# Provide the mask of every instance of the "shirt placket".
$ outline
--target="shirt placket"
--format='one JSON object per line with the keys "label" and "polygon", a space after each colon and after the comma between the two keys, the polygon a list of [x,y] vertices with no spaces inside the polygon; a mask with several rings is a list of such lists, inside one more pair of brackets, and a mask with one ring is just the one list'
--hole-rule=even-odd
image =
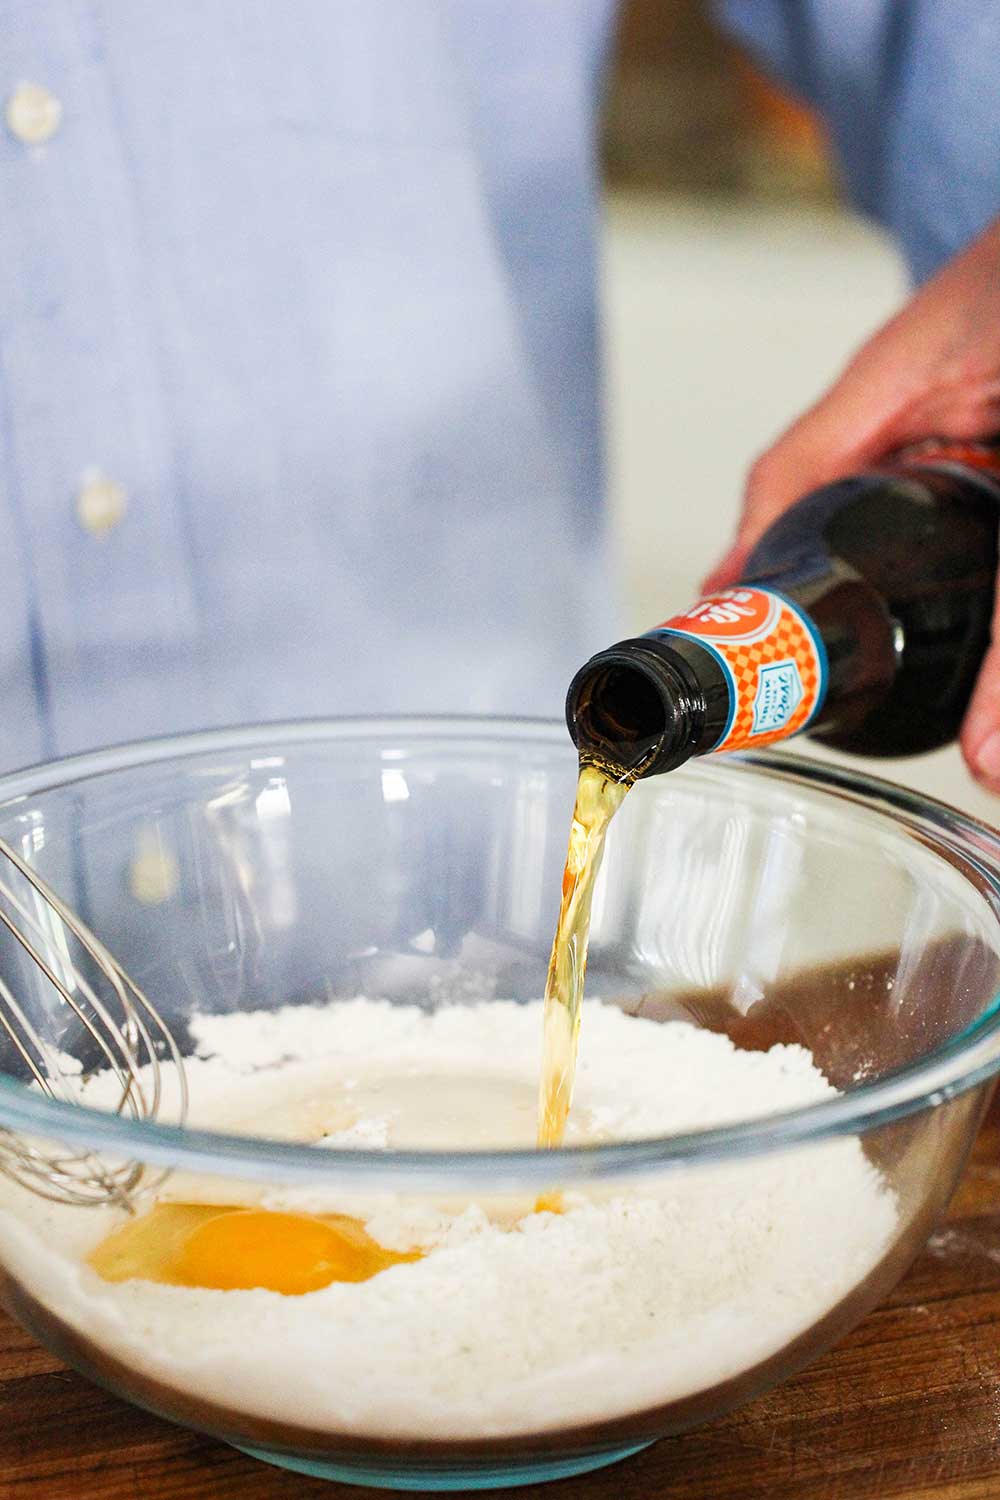
{"label": "shirt placket", "polygon": [[[7,428],[3,466],[8,505],[17,507],[33,647],[38,660],[34,684],[36,710],[48,723],[48,748],[57,751],[107,739],[100,721],[100,687],[169,657],[191,663],[200,623],[182,515],[173,499],[175,459],[158,354],[158,309],[143,276],[145,246],[128,141],[123,138],[109,70],[82,8],[65,3],[32,10],[28,20],[16,5],[0,5],[6,122],[0,142],[0,248],[7,271],[0,289],[0,336]],[[15,634],[8,649],[24,649]]]}

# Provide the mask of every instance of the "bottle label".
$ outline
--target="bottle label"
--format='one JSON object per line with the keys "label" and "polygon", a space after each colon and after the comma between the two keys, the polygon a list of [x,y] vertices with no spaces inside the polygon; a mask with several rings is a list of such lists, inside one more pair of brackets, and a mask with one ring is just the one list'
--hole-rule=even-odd
{"label": "bottle label", "polygon": [[692,637],[714,654],[728,679],[730,690],[730,718],[713,750],[728,750],[762,745],[797,733],[809,726],[823,704],[827,681],[826,649],[808,616],[780,593],[765,589],[736,586],[705,597],[684,614],[669,619],[648,634],[655,636],[675,635]]}
{"label": "bottle label", "polygon": [[938,439],[930,439],[905,447],[898,456],[906,467],[942,467],[954,470],[973,470],[995,486],[1000,485],[1000,449],[997,445],[972,441],[949,441]]}

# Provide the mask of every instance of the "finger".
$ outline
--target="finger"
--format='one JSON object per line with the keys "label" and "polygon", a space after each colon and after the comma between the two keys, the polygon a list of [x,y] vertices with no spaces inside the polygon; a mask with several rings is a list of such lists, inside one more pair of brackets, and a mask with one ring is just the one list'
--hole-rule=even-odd
{"label": "finger", "polygon": [[1000,219],[913,297],[907,305],[863,345],[825,395],[795,422],[754,464],[747,481],[736,544],[705,582],[731,581],[735,558],[749,551],[773,522],[806,493],[878,463],[903,446],[930,437],[965,439],[993,436],[1000,428],[1000,279],[996,271],[1000,242]]}
{"label": "finger", "polygon": [[824,396],[795,421],[753,465],[748,476],[738,536],[738,542],[750,549],[774,521],[808,492],[856,473],[888,456],[910,435],[903,418],[911,403],[905,375],[884,352],[890,336],[887,329],[856,356]]}
{"label": "finger", "polygon": [[803,414],[753,466],[747,484],[738,540],[752,546],[772,522],[806,492],[878,462],[905,445],[930,437],[970,439],[991,436],[1000,428],[1000,278],[996,273],[1000,221],[957,257],[860,348],[827,392]]}
{"label": "finger", "polygon": [[870,461],[867,448],[855,438],[846,439],[843,431],[849,418],[840,416],[847,400],[836,386],[824,399],[802,417],[755,462],[748,474],[736,542],[719,566],[721,572],[739,553],[744,558],[773,523],[807,493],[857,471]]}
{"label": "finger", "polygon": [[1000,793],[1000,644],[993,644],[984,659],[961,733],[961,749],[968,768],[976,779],[989,790]]}
{"label": "finger", "polygon": [[894,380],[880,369],[878,349],[868,349],[856,357],[825,395],[802,415],[754,463],[748,475],[735,545],[710,576],[729,567],[734,554],[747,555],[767,529],[805,494],[858,471],[884,457],[894,447],[899,424],[900,393]]}
{"label": "finger", "polygon": [[701,586],[701,593],[707,595],[727,587],[739,580],[747,555],[747,548],[737,543],[729,551],[703,580]]}

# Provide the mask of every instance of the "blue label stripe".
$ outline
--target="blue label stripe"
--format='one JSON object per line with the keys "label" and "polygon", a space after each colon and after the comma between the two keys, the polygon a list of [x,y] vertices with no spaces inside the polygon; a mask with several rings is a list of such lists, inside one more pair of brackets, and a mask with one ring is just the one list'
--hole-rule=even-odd
{"label": "blue label stripe", "polygon": [[[825,644],[811,619],[796,602],[777,590],[760,588],[749,583],[747,587],[774,598],[793,612],[809,635],[814,645],[819,673],[819,680],[814,705],[806,721],[789,738],[806,731],[824,706],[829,681],[829,665]],[[712,654],[722,670],[728,684],[730,708],[725,728],[712,746],[712,750],[723,744],[730,732],[735,718],[738,692],[736,682],[729,662],[710,640],[700,633],[669,627],[661,627],[644,633],[651,638],[674,636],[692,640]]]}
{"label": "blue label stripe", "polygon": [[812,639],[815,649],[820,672],[820,678],[815,705],[808,718],[795,734],[799,734],[807,730],[822,708],[827,694],[829,679],[829,664],[825,644],[811,619],[796,602],[777,590],[770,589],[766,591],[783,602],[797,617]]}

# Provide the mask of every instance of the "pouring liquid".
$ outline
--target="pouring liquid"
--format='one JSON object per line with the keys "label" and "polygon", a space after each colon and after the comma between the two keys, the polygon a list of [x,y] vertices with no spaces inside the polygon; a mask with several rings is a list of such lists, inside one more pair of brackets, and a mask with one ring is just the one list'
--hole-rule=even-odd
{"label": "pouring liquid", "polygon": [[[594,886],[600,866],[607,829],[640,770],[581,760],[566,862],[563,875],[560,911],[549,964],[544,999],[542,1064],[540,1085],[538,1144],[542,1149],[561,1146],[572,1101]],[[556,1199],[542,1200],[538,1207],[557,1208]]]}

